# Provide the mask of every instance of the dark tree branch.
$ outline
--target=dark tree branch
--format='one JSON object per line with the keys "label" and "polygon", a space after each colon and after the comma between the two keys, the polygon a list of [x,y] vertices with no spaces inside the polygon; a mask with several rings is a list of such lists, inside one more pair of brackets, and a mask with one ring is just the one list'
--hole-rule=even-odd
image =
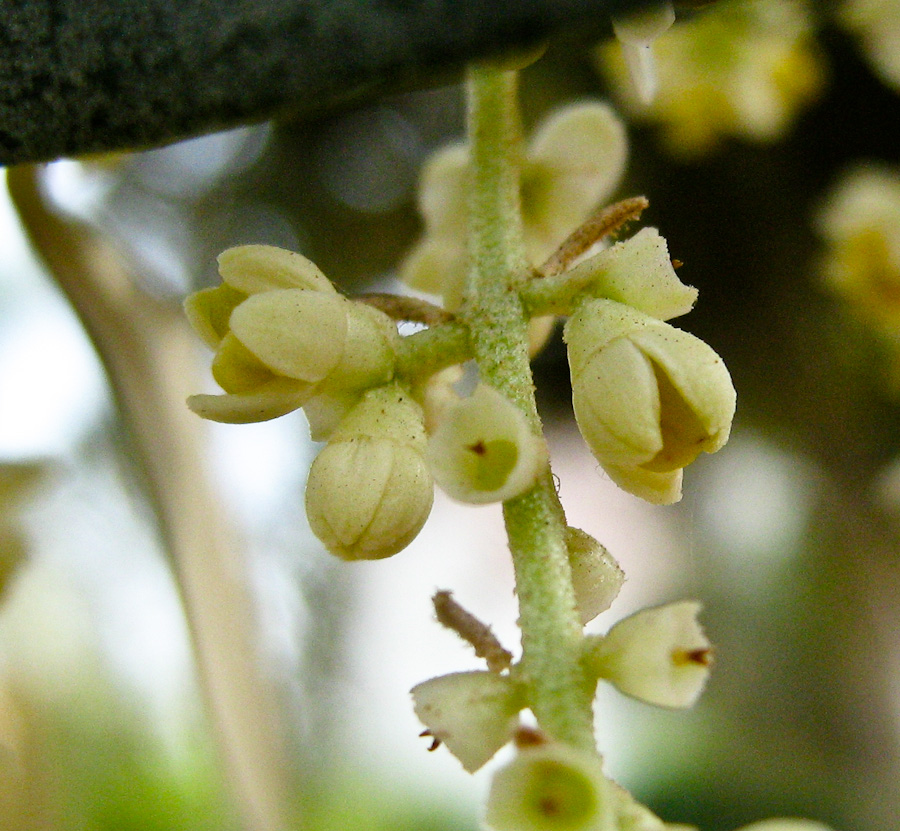
{"label": "dark tree branch", "polygon": [[421,86],[448,78],[468,59],[566,34],[597,38],[608,31],[609,10],[636,5],[636,0],[177,0],[0,0],[0,164],[44,160],[96,151],[146,147],[226,127],[285,114],[307,118],[399,88]]}

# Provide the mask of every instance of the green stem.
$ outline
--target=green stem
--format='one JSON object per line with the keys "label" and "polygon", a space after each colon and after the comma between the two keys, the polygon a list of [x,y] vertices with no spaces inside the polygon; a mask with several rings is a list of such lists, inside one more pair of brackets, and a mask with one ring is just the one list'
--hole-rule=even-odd
{"label": "green stem", "polygon": [[[516,73],[481,64],[468,70],[468,115],[473,178],[470,206],[470,252],[472,264],[461,316],[469,326],[472,349],[482,379],[521,407],[536,433],[541,431],[528,355],[528,318],[518,291],[528,278],[520,205],[520,168],[522,149],[518,111]],[[537,485],[525,494],[504,504],[504,514],[516,576],[523,650],[521,670],[530,706],[542,728],[558,739],[585,749],[593,749],[592,688],[580,664],[582,634],[574,597],[565,538],[566,521],[548,467]]]}

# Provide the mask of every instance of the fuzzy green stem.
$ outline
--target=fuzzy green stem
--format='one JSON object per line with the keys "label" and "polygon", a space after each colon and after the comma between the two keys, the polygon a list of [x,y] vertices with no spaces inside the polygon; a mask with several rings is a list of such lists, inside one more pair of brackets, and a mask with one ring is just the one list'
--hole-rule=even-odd
{"label": "fuzzy green stem", "polygon": [[423,380],[440,370],[469,360],[472,356],[468,326],[459,322],[451,322],[432,327],[402,338],[398,349],[397,368],[398,374],[413,380]]}
{"label": "fuzzy green stem", "polygon": [[[515,73],[487,65],[471,67],[468,76],[468,112],[473,181],[470,205],[470,268],[464,305],[460,314],[469,327],[471,344],[482,380],[491,385],[520,407],[537,433],[540,429],[528,354],[527,315],[518,292],[528,277],[521,216],[519,173],[522,154]],[[529,703],[541,727],[559,740],[587,749],[593,749],[592,690],[580,663],[582,638],[565,543],[565,519],[548,467],[534,489],[504,504],[504,515],[515,569],[523,650],[521,669]]]}

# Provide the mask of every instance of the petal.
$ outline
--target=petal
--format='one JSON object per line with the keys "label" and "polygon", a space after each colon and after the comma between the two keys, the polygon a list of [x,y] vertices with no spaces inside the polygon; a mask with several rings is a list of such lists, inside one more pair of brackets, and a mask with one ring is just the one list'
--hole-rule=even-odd
{"label": "petal", "polygon": [[415,686],[411,691],[416,715],[428,729],[431,736],[445,744],[448,750],[461,762],[464,769],[471,773],[479,769],[504,745],[510,740],[518,722],[518,713],[522,707],[518,692],[509,677],[486,671],[470,671],[436,677]]}
{"label": "petal", "polygon": [[419,207],[429,234],[441,235],[463,240],[467,231],[468,215],[468,181],[470,177],[469,156],[467,145],[453,144],[438,150],[426,163],[421,174],[419,192]]}
{"label": "petal", "polygon": [[597,102],[572,105],[559,110],[542,123],[530,142],[526,164],[523,170],[523,209],[527,235],[536,235],[544,239],[547,246],[555,246],[582,222],[593,208],[608,197],[617,186],[624,171],[627,158],[627,138],[624,125],[609,105]]}
{"label": "petal", "polygon": [[189,397],[187,402],[190,409],[200,416],[209,420],[231,424],[261,422],[279,417],[299,408],[310,394],[310,385],[284,378],[279,378],[251,393],[243,394],[210,395],[202,394]]}
{"label": "petal", "polygon": [[298,253],[267,245],[246,245],[230,248],[222,252],[218,258],[219,273],[227,284],[248,295],[279,289],[300,288],[329,293],[335,293],[334,287],[314,263]]}
{"label": "petal", "polygon": [[665,320],[685,314],[691,310],[697,298],[697,290],[682,283],[673,268],[665,240],[656,229],[647,227],[642,229],[632,237],[609,248],[575,266],[569,273],[571,279],[586,285],[593,296],[607,298],[632,307],[659,320]]}
{"label": "petal", "polygon": [[233,310],[247,298],[246,294],[224,284],[216,287],[204,289],[189,295],[184,302],[185,313],[192,328],[211,348],[216,349],[227,333],[230,316]]}
{"label": "petal", "polygon": [[603,468],[612,481],[624,490],[653,504],[666,505],[673,504],[682,498],[682,489],[683,469],[666,472],[653,472],[637,466],[617,466],[603,463]]}
{"label": "petal", "polygon": [[298,289],[282,289],[252,295],[231,314],[231,329],[235,336],[266,365],[276,373],[300,380],[314,383],[323,379],[339,362],[344,352],[347,329],[347,314],[349,301],[339,295]]}
{"label": "petal", "polygon": [[632,340],[664,373],[674,390],[697,419],[703,434],[695,451],[714,452],[724,445],[729,436],[736,405],[736,394],[728,371],[723,361],[706,343],[692,335],[665,324],[649,327],[633,335]]}
{"label": "petal", "polygon": [[651,461],[664,447],[660,424],[660,405],[656,377],[651,362],[630,339],[622,337],[598,350],[579,374],[573,373],[573,410],[581,433],[596,458],[602,465],[635,466]]}
{"label": "petal", "polygon": [[252,392],[278,377],[239,341],[232,333],[228,333],[222,341],[212,363],[212,373],[215,380],[226,393],[241,394]]}

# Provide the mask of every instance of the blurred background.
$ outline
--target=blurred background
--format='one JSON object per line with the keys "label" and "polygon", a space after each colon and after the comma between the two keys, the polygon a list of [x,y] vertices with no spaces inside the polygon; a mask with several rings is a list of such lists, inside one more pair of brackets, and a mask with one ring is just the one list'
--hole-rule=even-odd
{"label": "blurred background", "polygon": [[[697,309],[678,323],[713,345],[732,372],[740,404],[728,447],[687,470],[684,501],[667,509],[645,505],[605,479],[573,427],[565,353],[558,331],[533,366],[568,522],[597,536],[622,563],[629,580],[615,605],[589,626],[599,632],[643,605],[697,597],[717,660],[706,694],[691,712],[661,711],[602,688],[597,701],[598,737],[610,774],[666,819],[723,831],[772,815],[807,816],[844,831],[885,831],[900,817],[900,155],[900,2],[861,0],[818,6],[793,0],[723,0],[681,16],[655,46],[661,90],[649,109],[632,100],[614,42],[590,50],[558,47],[522,74],[525,125],[580,97],[611,100],[628,121],[632,159],[619,195],[647,194],[651,204],[642,221],[661,228],[684,281],[701,290]],[[238,829],[241,824],[203,697],[176,577],[116,396],[74,312],[30,249],[8,199],[0,209],[0,829]],[[239,576],[248,589],[261,674],[277,714],[280,770],[292,827],[313,829],[475,829],[491,767],[471,778],[443,748],[429,755],[406,693],[430,676],[479,666],[471,651],[434,621],[429,597],[446,588],[516,650],[513,584],[498,507],[463,507],[438,494],[428,526],[409,548],[387,562],[344,564],[327,555],[306,525],[302,487],[315,451],[301,411],[269,423],[242,426],[205,425],[199,440],[209,484],[230,528]],[[230,245],[265,242],[303,252],[345,292],[400,290],[395,267],[422,231],[415,200],[418,171],[430,152],[463,134],[462,90],[451,87],[412,92],[316,123],[269,122],[141,153],[53,163],[41,175],[48,205],[110,239],[136,276],[133,288],[157,307],[177,310],[186,293],[216,282],[215,255]],[[207,355],[197,340],[183,381],[191,391],[212,391]]]}

